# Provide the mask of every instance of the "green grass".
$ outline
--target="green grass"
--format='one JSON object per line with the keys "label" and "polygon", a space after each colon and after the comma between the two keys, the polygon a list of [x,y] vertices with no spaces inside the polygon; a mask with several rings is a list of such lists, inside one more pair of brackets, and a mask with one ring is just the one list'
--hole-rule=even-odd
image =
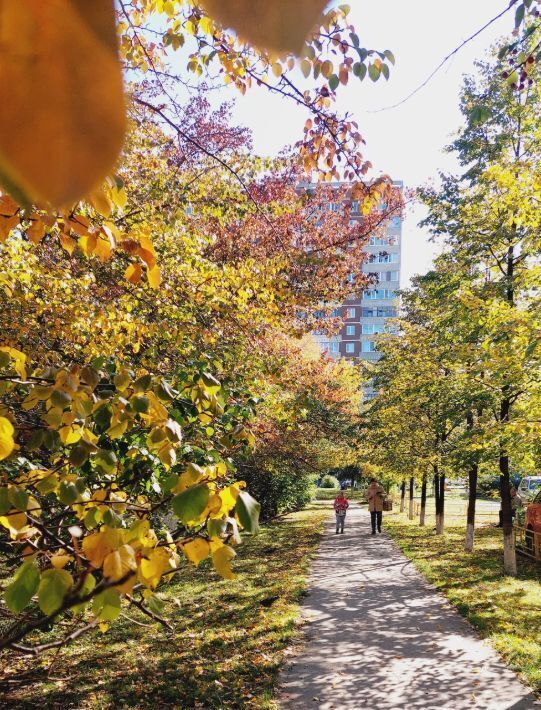
{"label": "green grass", "polygon": [[488,639],[512,668],[541,696],[541,566],[518,556],[519,573],[516,578],[505,576],[503,570],[502,536],[500,530],[485,525],[476,531],[475,551],[470,555],[464,551],[465,522],[451,517],[444,536],[435,536],[432,523],[420,529],[415,521],[409,522],[404,515],[395,514],[386,517],[386,527],[405,554],[414,562],[417,567],[479,631],[482,636]]}
{"label": "green grass", "polygon": [[[23,708],[46,707],[79,708],[156,707],[193,708],[272,708],[274,691],[284,651],[296,637],[298,630],[299,604],[305,592],[305,578],[309,562],[318,545],[323,521],[329,510],[313,508],[285,517],[263,527],[259,535],[246,539],[238,551],[235,567],[238,576],[234,582],[221,581],[205,562],[200,569],[186,568],[181,580],[162,588],[172,604],[167,606],[174,631],[170,632],[159,626],[137,626],[122,616],[107,633],[91,632],[57,654],[53,652],[36,659],[4,653],[0,658],[0,706]],[[150,620],[130,609],[128,614],[142,624]]]}
{"label": "green grass", "polygon": [[[339,490],[335,489],[316,488],[314,494],[314,500],[334,500],[338,494]],[[351,489],[344,490],[344,492],[346,498],[350,500],[366,501],[365,493],[361,491],[354,490],[352,494]]]}

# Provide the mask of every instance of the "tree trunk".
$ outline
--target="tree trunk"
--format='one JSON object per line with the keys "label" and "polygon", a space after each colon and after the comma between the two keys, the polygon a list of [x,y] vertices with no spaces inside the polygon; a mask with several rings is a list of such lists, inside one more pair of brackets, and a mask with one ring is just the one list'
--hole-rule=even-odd
{"label": "tree trunk", "polygon": [[414,517],[414,477],[411,475],[409,483],[409,511],[408,518],[413,521]]}
{"label": "tree trunk", "polygon": [[469,495],[467,513],[467,524],[465,546],[465,550],[468,552],[473,552],[474,546],[475,525],[476,503],[476,495],[478,475],[478,467],[477,462],[471,465],[469,472]]}
{"label": "tree trunk", "polygon": [[437,491],[436,504],[436,534],[442,534],[444,529],[444,515],[445,493],[444,489],[445,475],[443,474],[436,474],[435,481],[435,486]]}
{"label": "tree trunk", "polygon": [[500,476],[500,489],[503,532],[504,560],[504,571],[507,575],[516,576],[517,572],[516,554],[514,542],[514,536],[510,490],[509,459],[505,448],[502,443],[500,450],[499,462]]}
{"label": "tree trunk", "polygon": [[426,474],[423,474],[421,492],[421,502],[419,523],[420,527],[425,525],[426,508],[427,488],[427,481]]}
{"label": "tree trunk", "polygon": [[404,479],[401,484],[401,494],[400,511],[401,514],[404,510],[405,504],[405,496],[406,484]]}

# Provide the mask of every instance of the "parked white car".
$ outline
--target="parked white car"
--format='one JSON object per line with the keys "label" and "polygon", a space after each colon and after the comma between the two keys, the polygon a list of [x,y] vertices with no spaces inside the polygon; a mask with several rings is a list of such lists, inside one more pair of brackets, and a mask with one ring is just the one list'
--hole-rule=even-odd
{"label": "parked white car", "polygon": [[541,490],[541,476],[527,476],[521,479],[518,489],[518,493],[522,500],[526,502],[533,500],[539,490]]}

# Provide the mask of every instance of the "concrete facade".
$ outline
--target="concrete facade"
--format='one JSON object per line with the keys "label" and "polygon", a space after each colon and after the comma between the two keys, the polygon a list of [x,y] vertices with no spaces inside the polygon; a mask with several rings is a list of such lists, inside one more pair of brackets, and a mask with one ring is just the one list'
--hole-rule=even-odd
{"label": "concrete facade", "polygon": [[[393,327],[388,321],[398,315],[399,300],[396,293],[400,285],[402,236],[402,218],[394,217],[388,225],[385,236],[371,238],[366,248],[369,258],[362,268],[363,273],[377,274],[377,280],[372,287],[356,295],[337,308],[335,312],[342,317],[344,324],[339,335],[330,337],[319,334],[314,335],[321,348],[334,358],[358,359],[368,361],[376,361],[380,356],[376,349],[377,335],[388,331]],[[351,215],[352,222],[362,218],[355,210],[353,201]],[[402,188],[402,182],[394,180],[393,184],[398,188]],[[329,205],[329,209],[337,208],[333,205]]]}

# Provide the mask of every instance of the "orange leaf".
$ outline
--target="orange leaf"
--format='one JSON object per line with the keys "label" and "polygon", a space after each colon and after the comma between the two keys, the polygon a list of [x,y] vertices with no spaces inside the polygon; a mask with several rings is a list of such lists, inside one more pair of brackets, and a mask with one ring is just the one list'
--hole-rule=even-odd
{"label": "orange leaf", "polygon": [[137,284],[140,280],[142,275],[142,268],[140,264],[136,263],[129,265],[126,270],[124,276],[129,281],[133,284]]}
{"label": "orange leaf", "polygon": [[77,243],[72,237],[62,231],[59,235],[59,239],[62,247],[70,256],[72,255],[74,250]]}
{"label": "orange leaf", "polygon": [[121,69],[118,59],[113,0],[57,0],[53,2],[0,0],[0,43],[2,47],[2,59],[0,63],[0,94],[9,98],[0,114],[0,172],[2,180],[13,195],[29,202],[49,202],[58,206],[70,204],[96,187],[112,169],[122,146],[125,130],[125,113]]}
{"label": "orange leaf", "polygon": [[202,0],[202,4],[211,16],[219,21],[223,26],[233,28],[238,35],[259,47],[277,52],[300,52],[307,36],[317,23],[328,1],[326,0],[263,0]]}
{"label": "orange leaf", "polygon": [[45,224],[40,220],[35,220],[31,225],[26,231],[27,236],[30,241],[34,244],[40,243],[43,238],[45,234]]}

